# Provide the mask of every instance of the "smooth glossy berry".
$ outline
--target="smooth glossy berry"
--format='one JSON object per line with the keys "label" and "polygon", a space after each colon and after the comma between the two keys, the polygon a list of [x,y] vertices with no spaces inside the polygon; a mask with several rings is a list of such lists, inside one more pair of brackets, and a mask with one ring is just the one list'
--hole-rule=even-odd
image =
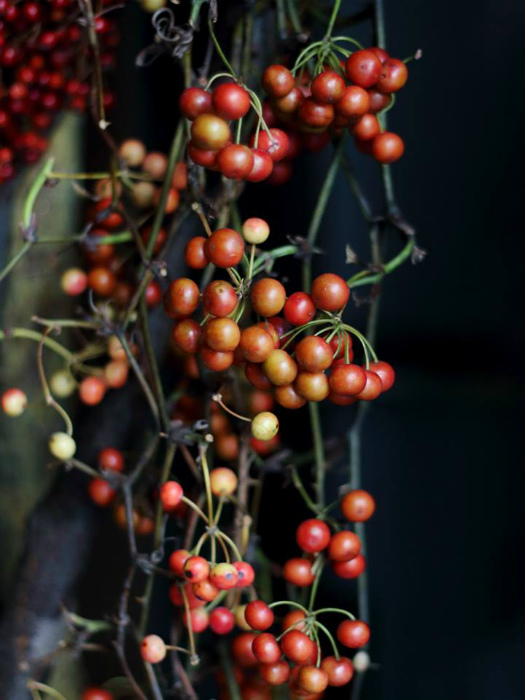
{"label": "smooth glossy berry", "polygon": [[309,560],[297,557],[287,560],[283,567],[283,576],[285,580],[294,585],[300,587],[310,586],[313,582],[315,578],[315,574],[312,571],[312,565]]}
{"label": "smooth glossy berry", "polygon": [[260,631],[268,629],[274,623],[274,614],[267,604],[260,600],[254,600],[247,604],[245,611],[245,619],[252,629]]}
{"label": "smooth glossy berry", "polygon": [[256,415],[252,420],[251,425],[251,429],[253,437],[264,442],[271,440],[277,435],[279,428],[279,422],[275,414],[265,411]]}
{"label": "smooth glossy berry", "polygon": [[347,77],[351,82],[363,88],[371,87],[376,84],[381,74],[382,68],[382,62],[372,50],[358,50],[348,57],[345,68]]}
{"label": "smooth glossy berry", "polygon": [[338,625],[337,632],[337,638],[340,642],[340,643],[349,648],[359,648],[367,644],[370,638],[370,628],[365,622],[358,620],[345,620]]}
{"label": "smooth glossy berry", "polygon": [[250,95],[243,87],[235,83],[223,83],[215,88],[212,93],[212,103],[215,114],[226,120],[237,120],[242,118],[246,115],[250,108]]}
{"label": "smooth glossy berry", "polygon": [[231,137],[230,129],[226,121],[212,114],[200,114],[193,122],[191,128],[191,133],[192,141],[196,147],[205,150],[218,150],[224,147]]}
{"label": "smooth glossy berry", "polygon": [[307,520],[300,524],[296,532],[296,542],[303,551],[310,553],[320,552],[328,546],[330,539],[330,530],[327,524],[320,520],[312,518]]}
{"label": "smooth glossy berry", "polygon": [[365,522],[372,516],[375,510],[375,502],[373,498],[367,491],[360,489],[355,489],[344,495],[341,501],[341,510],[345,518],[351,522]]}
{"label": "smooth glossy berry", "polygon": [[339,578],[348,579],[352,579],[356,578],[362,574],[366,567],[366,560],[360,553],[358,556],[350,560],[344,562],[332,561],[332,567],[334,572]]}
{"label": "smooth glossy berry", "polygon": [[140,652],[142,657],[146,662],[154,664],[161,662],[166,657],[166,643],[157,635],[152,634],[143,638],[140,647]]}
{"label": "smooth glossy berry", "polygon": [[214,316],[223,317],[227,316],[232,313],[237,305],[238,298],[234,288],[230,283],[222,280],[214,280],[208,284],[204,291],[202,300],[203,306],[205,312]]}
{"label": "smooth glossy berry", "polygon": [[193,583],[197,583],[206,579],[209,577],[210,569],[209,563],[201,556],[192,556],[187,559],[184,565],[183,573],[185,578]]}
{"label": "smooth glossy berry", "polygon": [[382,132],[373,138],[371,151],[374,159],[383,164],[388,164],[393,163],[400,159],[404,152],[404,142],[398,135],[392,132]]}
{"label": "smooth glossy berry", "polygon": [[354,532],[348,531],[340,531],[333,534],[330,540],[328,548],[328,554],[331,560],[346,562],[353,559],[360,554],[361,548],[361,542],[359,538]]}
{"label": "smooth glossy berry", "polygon": [[341,687],[349,683],[354,674],[354,667],[351,660],[345,657],[339,657],[339,660],[334,656],[327,656],[322,659],[321,664],[321,668],[327,673],[328,679],[328,685],[334,687]]}
{"label": "smooth glossy berry", "polygon": [[169,512],[177,507],[181,502],[183,495],[183,490],[180,484],[174,481],[167,481],[162,486],[160,490],[160,497],[164,510]]}
{"label": "smooth glossy berry", "polygon": [[225,635],[233,630],[235,623],[235,619],[233,613],[228,609],[224,607],[217,607],[210,613],[209,620],[209,628],[216,634]]}
{"label": "smooth glossy berry", "polygon": [[325,273],[315,278],[312,284],[311,295],[314,302],[317,307],[323,310],[333,312],[337,311],[344,307],[348,301],[350,294],[349,288],[345,281],[338,275],[331,273]]}
{"label": "smooth glossy berry", "polygon": [[196,283],[190,279],[181,277],[173,281],[169,286],[164,297],[164,307],[168,315],[175,317],[178,316],[189,316],[194,312],[198,305],[200,297],[200,292]]}
{"label": "smooth glossy berry", "polygon": [[232,229],[227,228],[223,228],[215,231],[206,241],[205,250],[206,255],[209,260],[218,267],[225,268],[235,266],[239,263],[243,256],[245,247],[243,239],[241,235]]}
{"label": "smooth glossy berry", "polygon": [[279,281],[272,278],[262,278],[253,284],[250,294],[250,299],[254,312],[266,317],[277,315],[283,308],[286,300],[286,292],[283,286]]}

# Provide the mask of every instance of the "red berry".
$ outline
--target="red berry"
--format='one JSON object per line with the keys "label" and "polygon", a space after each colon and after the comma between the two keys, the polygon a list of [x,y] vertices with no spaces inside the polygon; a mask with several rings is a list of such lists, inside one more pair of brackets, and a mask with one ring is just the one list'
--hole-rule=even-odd
{"label": "red berry", "polygon": [[359,366],[355,364],[343,364],[335,367],[332,371],[329,378],[329,384],[332,391],[336,394],[355,397],[365,388],[367,379],[366,372]]}
{"label": "red berry", "polygon": [[276,64],[268,67],[265,70],[262,77],[262,85],[265,91],[270,95],[274,97],[283,97],[289,93],[295,86],[295,80],[290,70],[284,66]]}
{"label": "red berry", "polygon": [[380,92],[390,94],[399,90],[406,84],[408,77],[408,70],[406,64],[401,60],[393,58],[387,58],[383,63],[381,73],[376,85],[377,88]]}
{"label": "red berry", "polygon": [[245,619],[252,629],[257,630],[266,630],[274,623],[274,614],[267,604],[260,600],[254,600],[247,604],[245,611]]}
{"label": "red berry", "polygon": [[370,638],[370,631],[369,627],[365,622],[358,620],[345,620],[338,625],[337,632],[337,637],[341,644],[349,648],[359,648],[367,644]]}
{"label": "red berry", "polygon": [[210,629],[215,633],[221,635],[228,634],[234,628],[235,620],[233,613],[225,607],[217,607],[210,613],[209,622]]}
{"label": "red berry", "polygon": [[184,549],[180,549],[173,551],[169,558],[168,563],[169,568],[176,574],[179,576],[183,576],[183,569],[187,559],[191,556],[189,551]]}
{"label": "red berry", "polygon": [[361,542],[359,538],[354,532],[348,531],[341,531],[333,534],[330,540],[328,551],[329,556],[332,560],[345,562],[355,558],[360,554],[361,548]]}
{"label": "red berry", "polygon": [[236,588],[242,588],[251,586],[255,578],[255,573],[253,567],[249,563],[242,561],[238,561],[233,563],[233,565],[237,571],[238,577]]}
{"label": "red berry", "polygon": [[220,117],[226,120],[237,120],[242,118],[246,115],[250,108],[250,95],[244,88],[235,83],[223,83],[214,89],[212,95],[212,101],[214,112]]}
{"label": "red berry", "polygon": [[160,490],[160,497],[164,510],[170,511],[176,508],[181,502],[183,495],[183,490],[179,483],[174,481],[167,481],[162,486]]}
{"label": "red berry", "polygon": [[401,158],[404,152],[404,142],[398,135],[392,132],[384,132],[379,134],[373,139],[371,152],[375,160],[383,164],[389,164],[395,162]]}
{"label": "red berry", "polygon": [[226,228],[222,228],[213,232],[206,242],[205,251],[207,258],[218,267],[225,268],[235,266],[240,262],[244,253],[244,242],[242,236],[232,229]]}
{"label": "red berry", "polygon": [[98,469],[118,472],[122,472],[124,467],[124,458],[121,451],[115,448],[107,447],[100,451],[97,458]]}
{"label": "red berry", "polygon": [[372,496],[366,491],[359,489],[351,491],[344,495],[341,501],[341,509],[344,517],[351,522],[365,522],[372,516],[375,510],[375,502]]}
{"label": "red berry", "polygon": [[278,644],[274,635],[269,633],[263,633],[255,637],[252,646],[253,653],[259,662],[266,664],[275,663],[280,660],[281,652],[279,644]]}
{"label": "red berry", "polygon": [[382,384],[382,389],[383,393],[389,390],[393,385],[395,381],[395,374],[394,370],[391,365],[383,361],[378,361],[376,362],[370,363],[370,370],[374,371],[380,377]]}
{"label": "red berry", "polygon": [[102,400],[106,392],[106,383],[101,377],[95,376],[84,378],[79,386],[79,396],[81,401],[87,405],[93,406],[99,404]]}
{"label": "red berry", "polygon": [[207,561],[202,556],[192,556],[187,559],[183,571],[185,578],[193,583],[197,583],[206,579],[209,577],[210,567]]}
{"label": "red berry", "polygon": [[348,579],[352,579],[356,578],[362,574],[366,567],[366,560],[360,553],[358,556],[350,560],[344,562],[332,561],[332,567],[334,572],[339,578]]}
{"label": "red berry", "polygon": [[217,155],[216,164],[224,176],[230,179],[244,179],[250,175],[254,164],[254,157],[252,151],[246,146],[239,144],[230,144],[221,149]]}
{"label": "red berry", "polygon": [[328,674],[328,685],[334,687],[341,687],[349,683],[354,674],[354,668],[351,660],[345,657],[336,658],[335,656],[326,656],[321,663],[321,668]]}
{"label": "red berry", "polygon": [[178,316],[188,316],[192,314],[198,306],[200,295],[199,288],[193,280],[181,277],[173,281],[169,286],[164,297],[164,307],[168,315],[175,317]]}
{"label": "red berry", "polygon": [[348,301],[350,294],[349,288],[345,281],[338,275],[331,273],[325,273],[315,278],[312,285],[311,295],[314,302],[317,307],[323,310],[332,312],[338,311],[345,306]]}
{"label": "red berry", "polygon": [[[276,128],[271,128],[268,133],[262,129],[259,134],[257,148],[267,153],[274,162],[277,162],[281,160],[287,155],[289,148],[289,139],[285,132]],[[255,144],[255,138],[253,135],[249,143],[252,148]]]}
{"label": "red berry", "polygon": [[208,284],[204,291],[202,300],[203,306],[205,312],[214,316],[223,317],[227,316],[232,313],[237,305],[238,299],[236,292],[232,285],[225,281],[219,280],[214,280]]}
{"label": "red berry", "polygon": [[345,90],[345,83],[342,77],[336,71],[324,71],[317,76],[312,82],[310,86],[312,96],[317,102],[322,103],[334,104],[341,98]]}
{"label": "red berry", "polygon": [[328,546],[330,539],[330,530],[327,524],[320,520],[311,518],[305,521],[299,526],[296,532],[296,539],[297,543],[302,550],[309,553],[320,552]]}
{"label": "red berry", "polygon": [[250,299],[254,312],[266,317],[274,316],[282,310],[285,304],[286,298],[286,292],[283,286],[279,281],[272,278],[264,278],[257,281],[252,287],[250,293]]}
{"label": "red berry", "polygon": [[284,308],[284,316],[291,324],[296,326],[303,325],[307,323],[314,318],[316,309],[315,310],[315,305],[310,295],[304,292],[294,292],[286,301]]}
{"label": "red berry", "polygon": [[226,121],[215,115],[211,114],[200,114],[193,122],[191,128],[191,137],[193,142],[196,147],[204,150],[218,150],[224,147],[231,137],[230,129]]}
{"label": "red berry", "polygon": [[179,100],[179,107],[182,115],[189,120],[194,120],[200,115],[210,113],[212,110],[212,97],[210,93],[200,88],[194,87],[190,87],[183,91]]}
{"label": "red berry", "polygon": [[283,652],[289,659],[298,664],[303,663],[309,659],[315,650],[315,644],[306,634],[296,629],[292,629],[284,635],[281,641],[281,648]]}
{"label": "red berry", "polygon": [[89,495],[95,504],[102,507],[108,506],[114,499],[116,495],[116,490],[110,486],[110,485],[105,479],[99,478],[95,478],[90,481],[88,488]]}
{"label": "red berry", "polygon": [[312,571],[312,565],[310,561],[306,559],[297,557],[288,560],[283,567],[283,576],[285,580],[294,585],[300,587],[310,586],[316,578]]}
{"label": "red berry", "polygon": [[205,251],[206,238],[201,236],[195,236],[189,240],[185,247],[184,259],[186,264],[193,269],[202,269],[206,267],[209,262],[206,256]]}
{"label": "red berry", "polygon": [[363,88],[367,88],[375,85],[381,75],[382,67],[382,63],[376,54],[370,50],[360,50],[355,52],[347,59],[345,68],[347,77],[351,82]]}
{"label": "red berry", "polygon": [[364,388],[358,393],[353,396],[358,399],[367,401],[371,401],[377,398],[382,392],[382,383],[378,374],[370,370],[365,370],[366,380]]}

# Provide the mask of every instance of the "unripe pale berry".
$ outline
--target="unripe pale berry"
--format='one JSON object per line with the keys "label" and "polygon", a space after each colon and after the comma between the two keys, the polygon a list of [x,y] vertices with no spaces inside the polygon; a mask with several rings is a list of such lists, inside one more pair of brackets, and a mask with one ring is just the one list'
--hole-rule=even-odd
{"label": "unripe pale berry", "polygon": [[142,657],[146,662],[154,664],[162,661],[166,655],[166,643],[157,635],[152,634],[143,638],[140,647],[140,652]]}
{"label": "unripe pale berry", "polygon": [[67,370],[59,370],[52,375],[49,382],[51,393],[58,398],[66,398],[72,395],[75,390],[77,385],[71,373]]}
{"label": "unripe pale berry", "polygon": [[246,242],[251,244],[258,245],[266,241],[269,236],[270,229],[266,221],[262,219],[253,217],[255,218],[250,218],[245,221],[242,228],[242,233]]}
{"label": "unripe pale berry", "polygon": [[74,439],[66,433],[62,432],[56,432],[51,435],[48,444],[49,450],[54,457],[61,460],[68,460],[72,458],[76,451],[76,444]]}
{"label": "unripe pale berry", "polygon": [[354,667],[357,672],[363,672],[367,671],[370,666],[370,658],[369,654],[365,651],[360,651],[355,654],[353,659],[353,663]]}
{"label": "unripe pale berry", "polygon": [[70,268],[62,274],[60,283],[62,289],[67,295],[74,296],[80,295],[86,290],[88,283],[88,278],[86,273],[82,270],[78,268]]}
{"label": "unripe pale berry", "polygon": [[18,417],[25,411],[28,402],[26,394],[21,390],[17,388],[13,388],[6,390],[2,396],[1,403],[3,411],[10,417]]}
{"label": "unripe pale berry", "polygon": [[141,141],[134,139],[128,139],[122,143],[119,149],[119,156],[125,161],[128,166],[135,167],[139,166],[143,161],[147,153],[145,146]]}
{"label": "unripe pale berry", "polygon": [[210,473],[210,484],[213,495],[218,496],[230,496],[236,490],[238,480],[236,474],[231,469],[224,467],[214,468]]}
{"label": "unripe pale berry", "polygon": [[271,440],[278,433],[279,427],[279,422],[274,413],[264,411],[254,417],[251,424],[252,435],[258,440],[267,441]]}

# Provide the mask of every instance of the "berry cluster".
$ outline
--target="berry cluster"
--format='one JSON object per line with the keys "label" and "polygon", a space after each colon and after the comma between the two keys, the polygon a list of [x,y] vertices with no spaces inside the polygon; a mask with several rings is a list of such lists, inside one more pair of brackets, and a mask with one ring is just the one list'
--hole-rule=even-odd
{"label": "berry cluster", "polygon": [[[337,133],[346,128],[353,135],[357,147],[361,152],[372,155],[376,161],[386,164],[396,162],[404,153],[404,142],[398,135],[391,132],[382,132],[380,123],[376,115],[390,107],[394,94],[405,85],[408,75],[407,65],[402,61],[389,56],[386,51],[377,47],[359,50],[349,55],[345,62],[334,61],[332,66],[322,69],[311,78],[307,69],[302,68],[300,81],[294,77],[294,72],[282,65],[270,65],[263,74],[262,85],[270,100],[269,104],[273,117],[269,116],[269,124],[275,123],[297,132],[323,135],[332,129]],[[319,139],[319,146],[327,141],[327,137]],[[300,57],[296,65],[302,66]]]}
{"label": "berry cluster", "polygon": [[[318,402],[328,398],[338,405],[348,405],[358,400],[372,401],[393,385],[395,377],[392,367],[385,362],[378,361],[372,348],[361,334],[342,320],[342,313],[349,299],[349,287],[340,276],[327,272],[314,279],[310,292],[295,292],[288,296],[282,283],[271,277],[255,276],[259,268],[254,246],[265,241],[270,233],[267,223],[260,219],[248,219],[244,223],[241,234],[230,228],[218,229],[208,236],[193,237],[186,246],[185,259],[190,268],[201,269],[210,263],[229,272],[231,281],[215,279],[208,283],[202,292],[192,279],[184,277],[172,281],[164,297],[164,307],[169,316],[177,320],[171,335],[175,344],[186,353],[198,354],[204,366],[212,372],[223,372],[233,365],[244,368],[245,377],[257,390],[273,390],[276,402],[287,409],[299,409],[309,401]],[[279,423],[266,410],[252,420],[252,433],[257,439],[270,440],[275,436]],[[361,341],[365,358],[365,366],[353,363],[352,333]],[[245,258],[245,242],[252,246],[246,277],[236,269]],[[248,304],[253,314],[263,319],[246,325]],[[200,308],[202,321],[191,317]]]}
{"label": "berry cluster", "polygon": [[[2,82],[0,90],[0,184],[12,177],[15,171],[15,162],[34,163],[47,147],[46,133],[52,124],[59,110],[66,108],[84,112],[90,104],[91,81],[93,76],[93,62],[88,29],[78,3],[74,0],[25,0],[21,2],[13,0],[0,0],[0,66],[2,70]],[[120,38],[116,22],[103,12],[94,18],[94,27],[100,51],[100,65],[105,71],[114,65],[114,52]],[[110,108],[115,100],[108,90],[103,97],[105,107]],[[111,0],[103,0],[101,7],[112,5]]]}
{"label": "berry cluster", "polygon": [[[220,84],[210,92],[202,88],[192,87],[183,91],[179,103],[181,114],[191,122],[191,140],[188,147],[188,156],[195,163],[221,173],[227,178],[252,182],[258,182],[269,178],[276,164],[288,154],[289,146],[287,135],[281,129],[269,129],[262,118],[262,110],[259,100],[255,94],[236,82],[226,82]],[[251,107],[255,109],[259,119],[257,132],[251,141],[250,146],[240,143],[242,121],[248,113]],[[237,138],[235,144],[232,140],[232,132],[230,124],[233,120],[237,122]]]}

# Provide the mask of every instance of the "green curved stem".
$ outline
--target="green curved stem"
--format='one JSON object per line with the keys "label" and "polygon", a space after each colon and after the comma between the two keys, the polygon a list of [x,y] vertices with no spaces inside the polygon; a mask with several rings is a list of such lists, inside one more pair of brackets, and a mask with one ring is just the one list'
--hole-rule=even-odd
{"label": "green curved stem", "polygon": [[383,277],[393,271],[405,262],[411,255],[415,246],[415,239],[411,236],[407,241],[400,253],[383,265],[382,271],[374,274],[367,270],[358,273],[347,280],[347,283],[350,288],[354,288],[368,284],[375,284],[382,281]]}

